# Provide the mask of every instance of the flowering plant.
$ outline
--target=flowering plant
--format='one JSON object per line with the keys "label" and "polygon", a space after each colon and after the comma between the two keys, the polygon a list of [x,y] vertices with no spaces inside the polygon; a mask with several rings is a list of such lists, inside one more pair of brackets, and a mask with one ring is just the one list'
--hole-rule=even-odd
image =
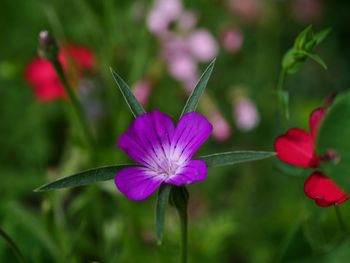
{"label": "flowering plant", "polygon": [[290,129],[284,134],[278,137],[275,142],[275,150],[279,159],[291,165],[317,169],[311,174],[305,182],[304,189],[306,196],[314,200],[318,206],[340,205],[350,197],[329,178],[320,171],[319,170],[320,163],[329,161],[335,157],[333,152],[328,152],[323,156],[319,156],[316,152],[316,141],[319,128],[325,116],[332,99],[332,97],[327,100],[324,106],[316,109],[310,114],[309,124],[310,132],[297,128]]}
{"label": "flowering plant", "polygon": [[165,209],[168,202],[176,208],[181,219],[182,245],[181,262],[187,262],[187,206],[189,195],[185,186],[198,181],[203,181],[207,175],[207,167],[227,165],[263,159],[274,156],[275,152],[237,151],[213,154],[192,159],[196,151],[209,136],[212,130],[212,126],[205,117],[195,112],[199,100],[205,89],[214,66],[215,59],[210,64],[197,83],[186,103],[177,126],[175,127],[170,117],[156,110],[147,114],[141,105],[137,100],[126,83],[118,74],[111,70],[114,78],[123,96],[136,119],[130,127],[118,140],[118,146],[142,166],[133,164],[125,165],[117,165],[95,168],[70,176],[62,178],[37,188],[36,191],[44,191],[62,188],[80,186],[115,178],[115,183],[118,189],[130,199],[135,200],[142,200],[148,197],[159,187],[156,212],[156,228],[158,243],[162,242]]}

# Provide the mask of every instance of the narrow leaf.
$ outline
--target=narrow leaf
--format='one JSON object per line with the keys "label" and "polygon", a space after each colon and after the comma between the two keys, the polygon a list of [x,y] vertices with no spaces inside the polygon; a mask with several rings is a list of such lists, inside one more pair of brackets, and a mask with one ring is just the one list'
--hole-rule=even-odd
{"label": "narrow leaf", "polygon": [[307,53],[307,56],[323,67],[323,68],[327,70],[328,69],[326,64],[325,63],[322,58],[315,54]]}
{"label": "narrow leaf", "polygon": [[331,28],[327,28],[315,34],[314,38],[316,41],[316,45],[318,45],[320,43],[328,36],[332,29]]}
{"label": "narrow leaf", "polygon": [[145,111],[141,104],[138,101],[131,91],[129,87],[123,79],[111,68],[110,69],[114,79],[118,86],[122,94],[132,113],[135,117],[145,113]]}
{"label": "narrow leaf", "polygon": [[90,184],[102,181],[110,180],[114,178],[116,173],[123,168],[133,165],[131,164],[127,165],[117,165],[101,167],[88,170],[69,176],[61,178],[57,180],[41,186],[33,191],[46,191],[63,188],[68,188],[81,186]]}
{"label": "narrow leaf", "polygon": [[304,29],[297,37],[295,40],[294,46],[296,49],[300,49],[303,50],[307,42],[311,40],[309,39],[312,39],[313,35],[312,25],[310,25]]}
{"label": "narrow leaf", "polygon": [[0,228],[0,235],[12,250],[14,254],[17,259],[18,262],[24,263],[25,261],[23,256],[21,252],[16,244],[12,239],[4,230]]}
{"label": "narrow leaf", "polygon": [[199,102],[199,100],[203,93],[207,85],[209,79],[213,70],[215,62],[215,58],[209,65],[204,72],[197,83],[186,103],[181,114],[181,116],[186,113],[195,111]]}
{"label": "narrow leaf", "polygon": [[275,152],[253,151],[232,151],[234,152],[230,152],[218,153],[200,157],[198,158],[204,161],[205,161],[208,167],[231,165],[238,163],[248,162],[252,161],[259,160],[275,156]]}
{"label": "narrow leaf", "polygon": [[163,183],[159,189],[157,200],[156,209],[156,227],[157,245],[161,245],[163,237],[163,235],[165,216],[166,208],[168,203],[171,186]]}

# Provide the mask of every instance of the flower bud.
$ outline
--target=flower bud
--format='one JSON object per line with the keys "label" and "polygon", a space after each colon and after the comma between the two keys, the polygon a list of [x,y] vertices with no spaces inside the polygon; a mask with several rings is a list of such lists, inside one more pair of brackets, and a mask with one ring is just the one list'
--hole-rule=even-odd
{"label": "flower bud", "polygon": [[44,30],[39,33],[39,55],[43,58],[50,60],[54,60],[57,59],[59,51],[59,49],[56,40],[52,34],[48,31]]}

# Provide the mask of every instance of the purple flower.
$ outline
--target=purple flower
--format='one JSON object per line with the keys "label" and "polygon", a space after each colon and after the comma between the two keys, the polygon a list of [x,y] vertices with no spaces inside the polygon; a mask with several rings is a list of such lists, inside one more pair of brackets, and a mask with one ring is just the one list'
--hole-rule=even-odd
{"label": "purple flower", "polygon": [[141,165],[124,168],[116,174],[115,183],[118,189],[128,198],[132,200],[144,200],[149,196],[163,183],[179,186],[205,180],[207,173],[207,168],[205,162],[201,160],[192,160],[193,156],[198,149],[207,139],[211,133],[212,129],[212,125],[201,115],[195,112],[191,112],[184,115],[179,121],[176,127],[170,117],[155,109],[154,111],[138,116],[125,133],[121,135],[118,141],[118,146],[127,154]]}

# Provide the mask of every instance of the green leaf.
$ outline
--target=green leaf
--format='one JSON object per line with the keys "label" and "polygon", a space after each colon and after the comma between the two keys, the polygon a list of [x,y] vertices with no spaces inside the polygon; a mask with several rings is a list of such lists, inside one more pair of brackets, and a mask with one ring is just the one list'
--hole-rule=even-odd
{"label": "green leaf", "polygon": [[23,255],[18,247],[11,237],[2,229],[0,227],[0,235],[8,245],[10,247],[14,254],[17,259],[17,261],[22,263],[25,262]]}
{"label": "green leaf", "polygon": [[316,54],[307,53],[307,56],[319,64],[325,69],[327,70],[328,69],[327,66],[321,57],[320,57]]}
{"label": "green leaf", "polygon": [[315,34],[314,38],[316,41],[316,45],[320,44],[324,39],[328,36],[332,29],[331,28],[327,28]]}
{"label": "green leaf", "polygon": [[64,188],[68,188],[81,186],[99,182],[113,179],[118,171],[128,166],[132,166],[134,164],[127,164],[123,165],[117,165],[101,167],[88,170],[69,176],[61,178],[57,180],[41,186],[33,191],[46,191]]}
{"label": "green leaf", "polygon": [[171,188],[171,185],[163,184],[162,184],[159,189],[158,194],[156,208],[156,227],[157,245],[161,245],[163,237],[163,235],[165,216],[166,208],[169,201],[169,196]]}
{"label": "green leaf", "polygon": [[303,50],[308,42],[313,39],[314,35],[312,28],[312,25],[310,25],[302,31],[297,37],[295,41],[294,47],[297,49],[299,49]]}
{"label": "green leaf", "polygon": [[199,102],[199,100],[203,93],[207,85],[209,79],[213,70],[216,58],[209,65],[204,72],[197,83],[186,103],[181,114],[181,116],[186,113],[195,111]]}
{"label": "green leaf", "polygon": [[199,157],[198,159],[205,161],[208,167],[222,166],[229,165],[234,165],[232,164],[247,162],[259,160],[275,156],[275,152],[253,151],[234,151],[230,152],[218,153]]}
{"label": "green leaf", "polygon": [[340,95],[336,96],[328,111],[322,124],[318,132],[317,147],[317,152],[319,156],[324,156],[329,151],[333,151],[337,156],[330,161],[322,163],[322,169],[325,174],[337,182],[337,184],[349,193],[350,193],[350,144],[349,136],[350,132],[350,93],[347,92]]}
{"label": "green leaf", "polygon": [[129,87],[123,79],[111,68],[110,69],[114,79],[118,86],[122,94],[132,113],[135,117],[145,113],[145,111],[141,104],[138,101],[131,91]]}

